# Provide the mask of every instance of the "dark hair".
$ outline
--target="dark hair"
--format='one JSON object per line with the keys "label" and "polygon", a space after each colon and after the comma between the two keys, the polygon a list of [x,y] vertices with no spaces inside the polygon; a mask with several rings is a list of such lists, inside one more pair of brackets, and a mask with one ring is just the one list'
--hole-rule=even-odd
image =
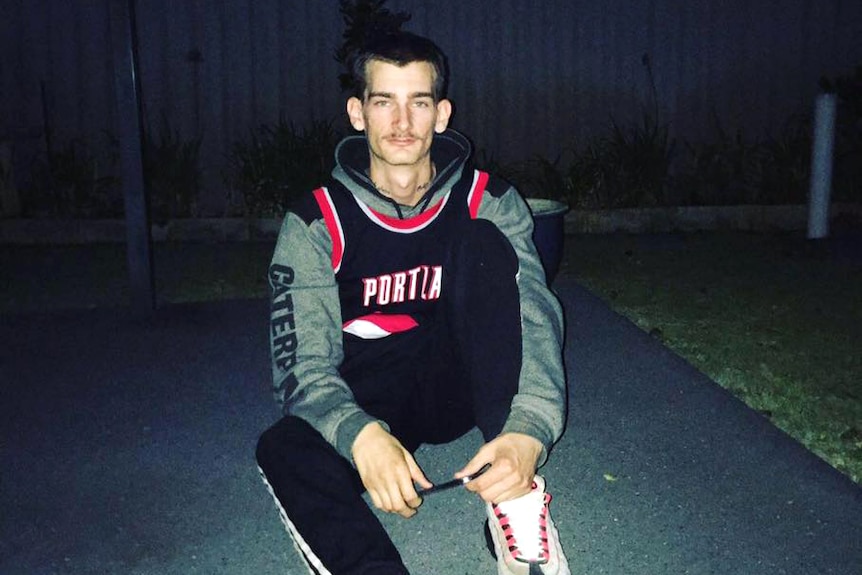
{"label": "dark hair", "polygon": [[374,37],[357,50],[350,59],[348,66],[351,78],[351,93],[359,99],[364,100],[367,85],[366,66],[369,61],[376,60],[402,67],[415,62],[428,62],[434,70],[432,90],[435,102],[445,98],[448,81],[448,63],[445,55],[431,40],[408,32],[399,31]]}

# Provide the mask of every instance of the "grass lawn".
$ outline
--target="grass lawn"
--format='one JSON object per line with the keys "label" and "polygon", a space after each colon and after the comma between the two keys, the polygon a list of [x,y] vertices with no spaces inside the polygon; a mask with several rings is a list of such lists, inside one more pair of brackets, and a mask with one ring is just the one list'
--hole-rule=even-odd
{"label": "grass lawn", "polygon": [[[569,236],[561,273],[573,274],[579,282],[686,359],[858,483],[862,480],[862,262],[844,257],[834,245],[808,241],[795,234],[749,234],[736,232],[646,236],[600,235]],[[0,247],[0,313],[126,305],[128,298],[124,245],[102,245],[85,247]],[[273,246],[271,242],[226,244],[156,244],[154,257],[158,298],[163,303],[267,296],[265,273]]]}
{"label": "grass lawn", "polygon": [[862,267],[857,254],[855,263],[833,245],[807,241],[800,235],[782,234],[706,233],[698,234],[654,236],[575,236],[568,238],[565,269],[614,309],[657,338],[748,404],[770,418],[772,422],[857,482],[862,483],[862,300]]}

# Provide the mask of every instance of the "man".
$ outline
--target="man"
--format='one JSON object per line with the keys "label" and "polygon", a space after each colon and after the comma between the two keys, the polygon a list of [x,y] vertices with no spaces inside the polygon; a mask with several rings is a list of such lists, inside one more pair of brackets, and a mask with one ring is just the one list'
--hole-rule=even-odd
{"label": "man", "polygon": [[486,441],[454,476],[487,502],[488,526],[500,574],[569,574],[548,509],[549,498],[536,471],[563,430],[565,411],[561,307],[549,290],[531,238],[532,222],[527,207],[516,191],[500,180],[468,168],[469,144],[464,137],[447,128],[453,105],[445,99],[446,59],[432,41],[403,32],[370,42],[351,64],[356,93],[346,102],[350,123],[365,135],[350,136],[339,144],[331,182],[296,203],[285,217],[269,272],[272,295],[271,340],[275,394],[286,415],[262,435],[256,451],[261,473],[276,500],[289,533],[312,573],[407,574],[398,552],[361,495],[366,489],[376,508],[411,518],[421,503],[420,490],[433,487],[412,455],[420,444],[450,442],[477,425]]}

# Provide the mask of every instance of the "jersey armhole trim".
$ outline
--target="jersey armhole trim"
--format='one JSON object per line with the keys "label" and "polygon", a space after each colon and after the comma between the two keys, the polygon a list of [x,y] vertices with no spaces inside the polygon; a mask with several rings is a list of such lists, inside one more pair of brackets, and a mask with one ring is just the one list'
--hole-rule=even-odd
{"label": "jersey armhole trim", "polygon": [[485,189],[489,179],[489,174],[486,172],[475,170],[473,181],[468,197],[468,206],[471,219],[476,219],[478,216],[478,211],[483,199]]}
{"label": "jersey armhole trim", "polygon": [[340,220],[337,211],[327,188],[321,187],[312,192],[319,206],[326,226],[332,241],[332,245],[331,262],[333,270],[336,274],[340,269],[344,252],[344,235]]}

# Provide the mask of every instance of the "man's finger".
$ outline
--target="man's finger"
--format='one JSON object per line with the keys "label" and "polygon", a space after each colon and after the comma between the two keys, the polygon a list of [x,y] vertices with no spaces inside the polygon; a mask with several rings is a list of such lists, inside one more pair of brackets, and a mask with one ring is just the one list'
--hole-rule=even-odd
{"label": "man's finger", "polygon": [[396,509],[391,493],[385,488],[381,493],[381,499],[383,506],[383,510],[387,512],[392,512]]}
{"label": "man's finger", "polygon": [[382,498],[385,506],[384,510],[391,513],[397,513],[405,517],[409,517],[416,513],[410,504],[409,506],[408,500],[416,498],[415,489],[412,482],[409,469],[409,461],[406,461],[407,465],[401,466],[392,474],[387,477]]}
{"label": "man's finger", "polygon": [[[412,487],[412,482],[417,482],[422,488],[428,489],[434,485],[429,481],[420,468],[413,457],[408,454],[406,458],[407,463],[410,474],[411,486]],[[413,492],[415,495],[415,488],[413,488]]]}
{"label": "man's finger", "polygon": [[401,490],[401,487],[396,484],[394,487],[395,491],[391,496],[391,501],[392,505],[388,511],[396,513],[406,518],[412,517],[417,512],[408,502],[405,495]]}
{"label": "man's finger", "polygon": [[417,511],[422,504],[423,503],[423,499],[417,495],[416,497],[408,501],[407,502],[407,503],[411,510]]}
{"label": "man's finger", "polygon": [[399,484],[400,491],[399,495],[401,496],[404,503],[411,511],[415,512],[415,510],[421,503],[421,498],[419,498],[413,483],[413,478],[409,476],[405,478],[402,478]]}
{"label": "man's finger", "polygon": [[368,490],[369,495],[371,498],[372,502],[377,509],[384,510],[383,503],[379,495],[376,490]]}
{"label": "man's finger", "polygon": [[509,500],[525,494],[529,491],[524,489],[517,483],[510,480],[506,480],[492,485],[487,489],[478,493],[484,500],[496,503]]}
{"label": "man's finger", "polygon": [[500,485],[508,478],[507,473],[496,465],[492,465],[487,471],[472,481],[466,484],[467,489],[481,495],[483,499],[490,500],[486,494],[491,493],[489,489],[495,489],[495,493],[500,490]]}
{"label": "man's finger", "polygon": [[477,453],[463,468],[454,475],[455,478],[460,479],[477,473],[486,465],[493,462],[492,454],[486,454],[484,447],[477,452]]}

